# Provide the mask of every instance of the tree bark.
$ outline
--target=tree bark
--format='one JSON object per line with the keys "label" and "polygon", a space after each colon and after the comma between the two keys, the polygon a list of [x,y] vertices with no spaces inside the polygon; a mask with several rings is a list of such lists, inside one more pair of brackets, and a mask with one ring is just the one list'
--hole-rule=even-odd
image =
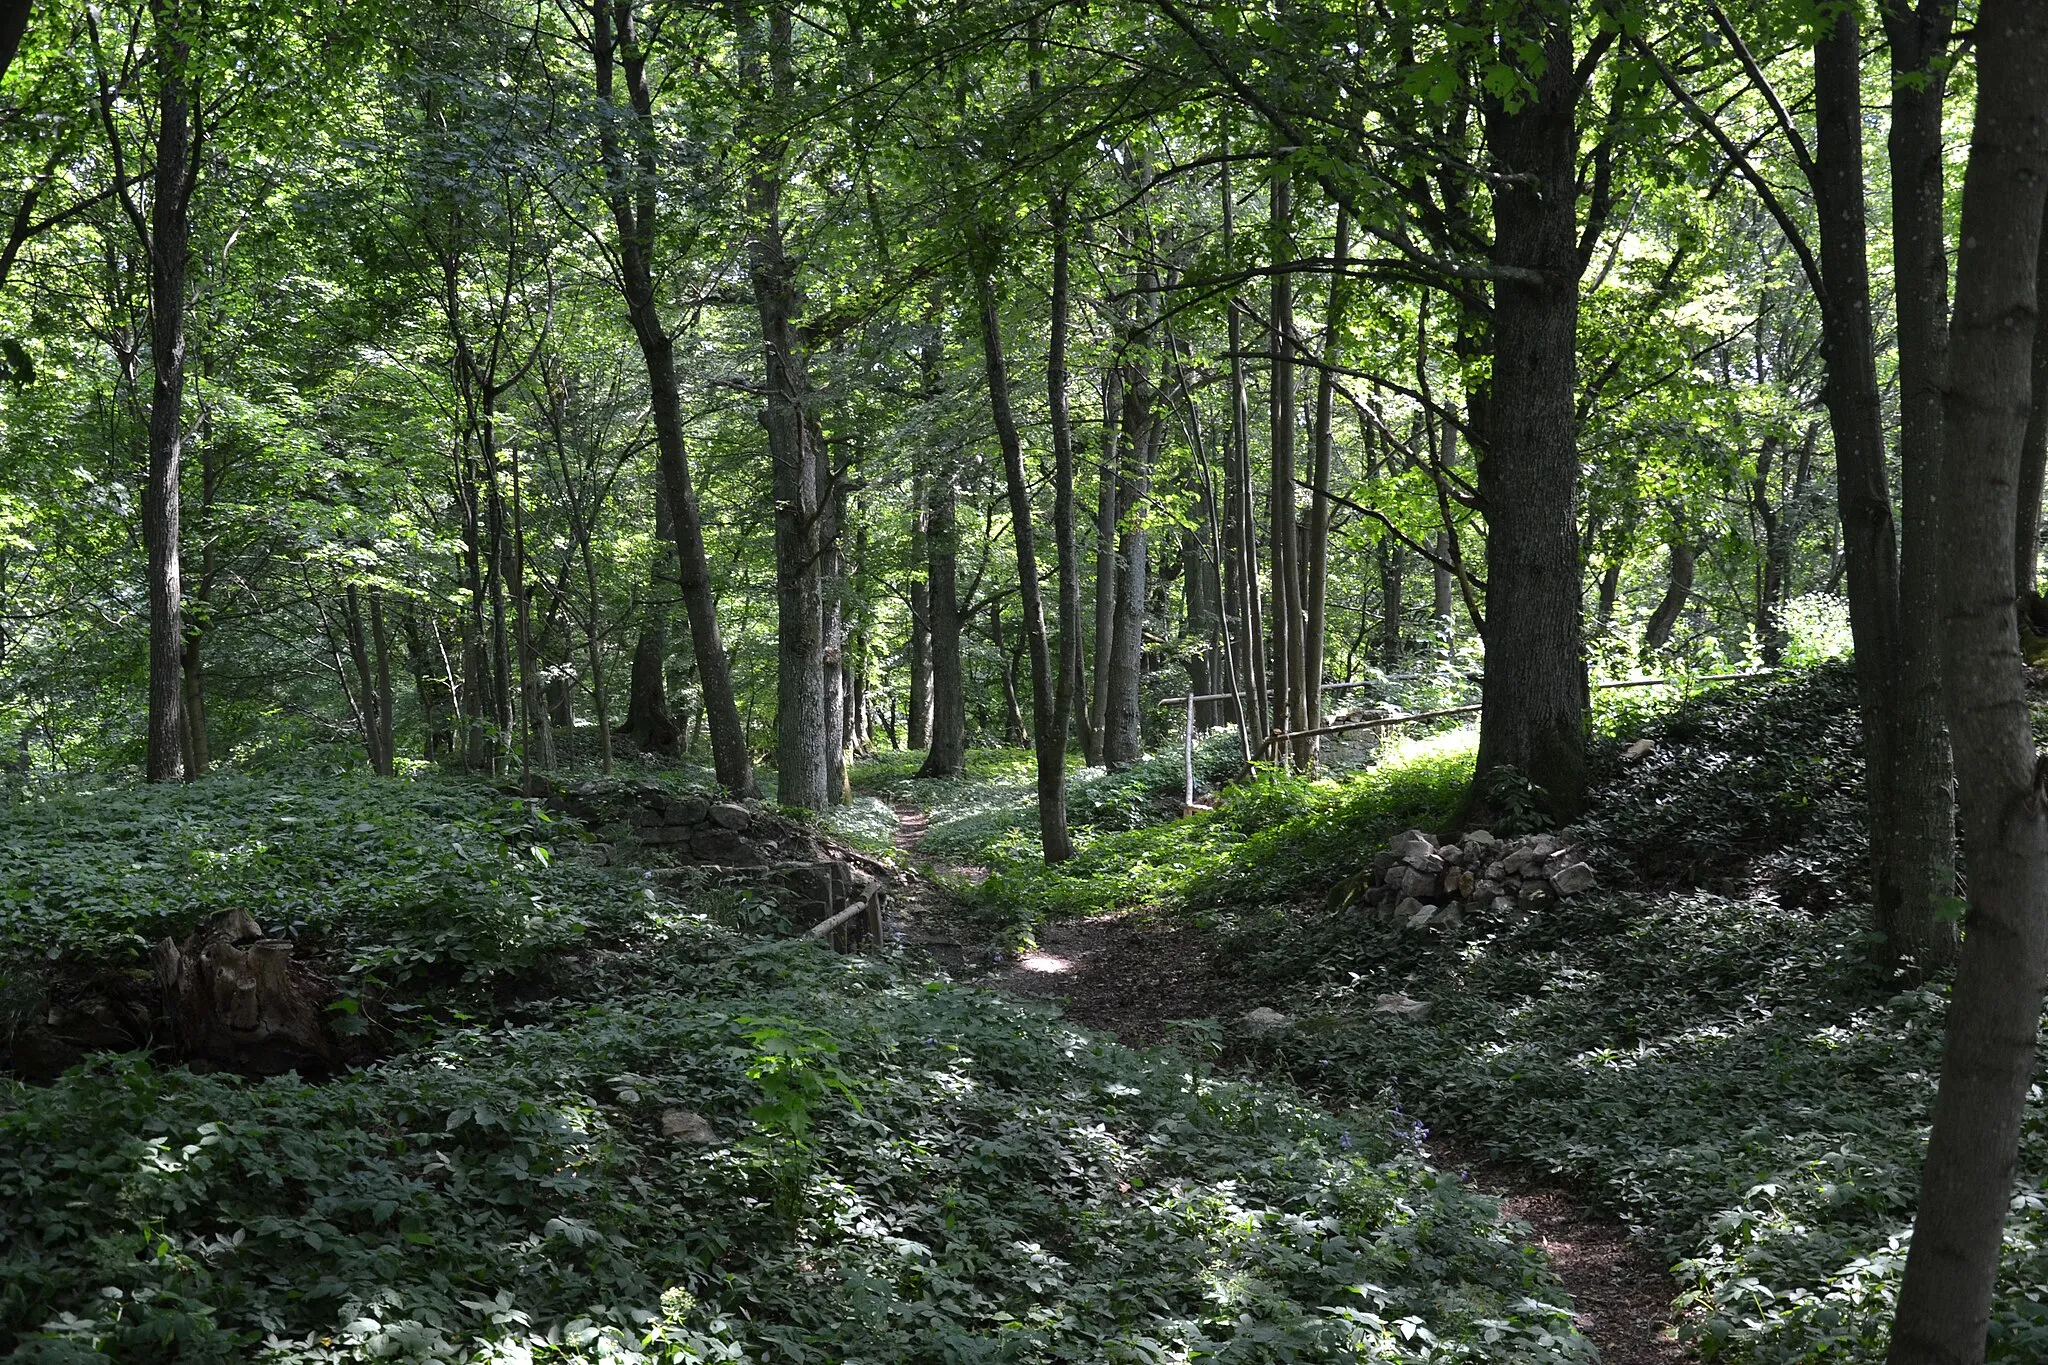
{"label": "tree bark", "polygon": [[1835,448],[1838,504],[1864,738],[1875,919],[1889,957],[1911,957],[1915,930],[1926,922],[1908,908],[1899,814],[1925,795],[1901,791],[1896,766],[1902,700],[1900,681],[1903,656],[1897,540],[1886,467],[1881,400],[1876,371],[1866,243],[1861,89],[1862,37],[1857,12],[1846,10],[1815,44],[1816,194],[1823,280],[1822,321],[1827,364],[1826,399]]}
{"label": "tree bark", "polygon": [[1913,10],[1907,0],[1890,0],[1883,11],[1893,73],[1890,152],[1898,367],[1902,530],[1899,591],[1900,655],[1895,684],[1893,855],[1899,882],[1897,920],[1888,930],[1891,956],[1928,973],[1951,966],[1958,947],[1954,924],[1939,909],[1955,892],[1954,795],[1948,739],[1942,716],[1938,575],[1945,549],[1938,521],[1943,460],[1942,411],[1947,342],[1947,263],[1942,115],[1955,0],[1924,0]]}
{"label": "tree bark", "polygon": [[1575,420],[1577,318],[1582,264],[1577,245],[1577,91],[1570,24],[1546,10],[1540,37],[1544,63],[1530,93],[1515,110],[1490,99],[1484,118],[1485,144],[1502,176],[1494,191],[1494,264],[1517,275],[1495,283],[1491,383],[1483,404],[1485,443],[1478,452],[1478,487],[1488,521],[1486,664],[1475,790],[1482,792],[1495,769],[1512,768],[1542,790],[1554,819],[1573,819],[1585,804],[1586,679],[1582,638],[1577,510],[1579,471]]}
{"label": "tree bark", "polygon": [[821,576],[823,587],[823,707],[825,726],[825,783],[829,804],[844,805],[850,800],[846,756],[847,741],[846,702],[847,697],[845,598],[845,559],[842,549],[846,510],[845,485],[831,476],[828,445],[821,441],[817,445],[821,483],[832,488],[825,500],[826,524],[822,531],[823,549]]}
{"label": "tree bark", "polygon": [[2015,612],[2014,503],[2037,317],[2037,266],[2048,165],[2048,13],[2020,0],[1985,0],[1978,18],[1978,102],[1964,190],[1944,431],[1946,459],[1939,511],[1947,549],[1940,567],[1947,714],[1961,795],[1970,898],[1918,1211],[1890,1346],[1891,1365],[1976,1365],[1984,1354],[2048,968],[2048,824],[2023,681]]}
{"label": "tree bark", "polygon": [[1153,440],[1154,387],[1141,364],[1127,364],[1123,385],[1125,400],[1120,432],[1116,507],[1120,532],[1117,543],[1115,595],[1101,754],[1103,764],[1114,769],[1126,767],[1143,755],[1141,720],[1143,637],[1148,591],[1148,536],[1149,456]]}
{"label": "tree bark", "polygon": [[[1094,670],[1092,684],[1092,718],[1084,734],[1084,752],[1090,766],[1104,765],[1109,706],[1110,682],[1113,670],[1118,571],[1118,498],[1124,402],[1123,366],[1115,361],[1104,372],[1104,418],[1102,426],[1096,513],[1096,551],[1094,573]],[[1125,338],[1120,328],[1119,343]]]}
{"label": "tree bark", "polygon": [[[1308,727],[1319,727],[1323,721],[1322,695],[1325,667],[1330,532],[1333,509],[1329,493],[1333,475],[1334,435],[1333,427],[1336,368],[1342,361],[1348,290],[1344,275],[1331,276],[1323,345],[1323,367],[1318,373],[1313,440],[1313,484],[1306,536],[1304,656]],[[1333,257],[1342,266],[1350,257],[1350,214],[1340,205],[1337,216]],[[1308,740],[1309,754],[1313,756],[1315,740]]]}
{"label": "tree bark", "polygon": [[[2015,558],[2018,592],[2023,603],[2039,595],[2038,568],[2040,557],[2044,475],[2048,473],[2048,336],[2037,330],[2031,362],[2029,419],[2023,442],[2016,511]],[[2048,241],[2043,241],[2042,262],[2037,264],[2037,277],[2048,272]]]}
{"label": "tree bark", "polygon": [[1655,607],[1646,626],[1642,649],[1644,665],[1669,645],[1677,620],[1690,597],[1695,579],[1698,549],[1689,540],[1682,525],[1676,525],[1669,546],[1669,571],[1666,590]]}
{"label": "tree bark", "polygon": [[[652,101],[631,0],[612,0],[611,23],[607,22],[607,0],[598,0],[595,33],[598,96],[606,106],[613,106],[613,68],[615,59],[627,82],[634,148],[629,159],[609,124],[600,139],[608,199],[620,243],[620,284],[649,378],[650,408],[656,435],[657,468],[668,500],[679,561],[678,579],[688,620],[719,785],[738,796],[754,796],[758,789],[717,618],[717,606],[683,434],[680,392],[675,375],[672,339],[662,322],[655,293],[652,256],[658,200],[657,160]],[[636,649],[636,698],[642,662]]]}
{"label": "tree bark", "polygon": [[940,452],[940,468],[934,470],[927,538],[928,552],[927,589],[931,642],[933,710],[929,749],[918,775],[929,778],[954,777],[964,772],[966,714],[957,577],[958,544],[956,470],[952,451]]}
{"label": "tree bark", "polygon": [[[1000,259],[991,247],[983,247],[987,258],[975,272],[984,355],[993,419],[1003,456],[1032,685],[1032,731],[1036,741],[1037,791],[1041,842],[1046,862],[1065,861],[1072,853],[1067,824],[1064,776],[1065,733],[1057,724],[1053,653],[1049,641],[1039,585],[1033,511],[1020,438],[1014,417],[994,276]],[[1022,729],[1012,663],[1004,678],[1008,716],[1012,731]],[[994,616],[1000,649],[1000,614]],[[1010,737],[1021,742],[1021,733]]]}
{"label": "tree bark", "polygon": [[[929,653],[929,608],[927,584],[920,578],[910,586],[911,634],[908,651],[910,675],[907,728],[908,747],[914,750],[923,750],[929,747],[931,718],[931,667]],[[916,560],[920,565],[925,564],[924,534],[921,528],[917,535]],[[922,529],[923,512],[920,507],[919,520]]]}
{"label": "tree bark", "polygon": [[381,694],[372,665],[360,592],[357,584],[351,582],[345,587],[344,606],[344,630],[352,664],[356,675],[355,708],[366,750],[373,772],[380,776],[390,776],[392,772],[391,755],[384,746],[385,728],[379,713]]}
{"label": "tree bark", "polygon": [[1046,838],[1046,822],[1041,818],[1041,842],[1047,862],[1064,861],[1072,852],[1065,805],[1065,774],[1068,741],[1082,679],[1081,587],[1075,523],[1075,453],[1067,389],[1068,379],[1067,356],[1070,298],[1070,255],[1066,195],[1063,190],[1052,193],[1048,204],[1053,234],[1053,251],[1047,367],[1048,415],[1054,454],[1054,528],[1058,600],[1058,674],[1049,737],[1046,725],[1039,726],[1039,773],[1041,806],[1046,801],[1048,783],[1057,790],[1059,839]]}
{"label": "tree bark", "polygon": [[371,645],[378,719],[379,746],[386,776],[395,770],[395,695],[392,683],[390,661],[391,650],[389,633],[383,607],[383,591],[374,587],[369,594]]}
{"label": "tree bark", "polygon": [[143,503],[143,537],[146,549],[150,622],[146,776],[151,783],[185,779],[182,656],[184,645],[180,556],[180,500],[186,348],[185,325],[190,233],[189,206],[198,171],[193,122],[189,44],[180,30],[183,15],[166,0],[152,0],[152,14],[157,30],[158,130],[150,221],[144,245],[150,268],[152,391],[148,436],[149,460]]}
{"label": "tree bark", "polygon": [[[1278,270],[1271,279],[1268,341],[1271,376],[1269,395],[1269,548],[1271,559],[1271,716],[1275,732],[1304,728],[1301,581],[1298,560],[1299,542],[1295,494],[1296,378],[1293,354],[1292,275]],[[1270,189],[1269,241],[1271,260],[1277,265],[1292,260],[1292,181],[1284,172],[1275,176]],[[1285,757],[1276,750],[1275,760]]]}
{"label": "tree bark", "polygon": [[[776,136],[755,149],[746,189],[749,272],[761,328],[765,386],[764,416],[773,476],[777,578],[777,776],[779,801],[796,808],[818,810],[828,805],[824,668],[823,537],[824,497],[813,423],[806,407],[812,391],[806,349],[796,326],[800,305],[796,285],[797,264],[786,251],[781,222],[783,144]],[[788,4],[776,0],[768,5],[767,80],[762,84],[758,33],[750,25],[742,37],[743,81],[759,90],[761,114],[786,107],[794,97],[792,17]]]}
{"label": "tree bark", "polygon": [[629,672],[628,710],[625,728],[637,748],[646,753],[672,753],[678,751],[681,736],[669,703],[666,681],[669,599],[673,568],[670,558],[676,544],[669,499],[664,483],[658,481],[654,490],[656,547],[650,556],[648,582]]}
{"label": "tree bark", "polygon": [[[1234,292],[1225,299],[1231,411],[1229,448],[1225,460],[1224,534],[1226,596],[1236,616],[1236,656],[1240,663],[1240,698],[1250,712],[1241,722],[1258,746],[1269,732],[1263,614],[1257,557],[1257,510],[1249,447],[1250,425],[1249,393],[1242,332],[1242,309]],[[1227,123],[1221,145],[1226,158],[1221,171],[1220,195],[1225,258],[1235,262],[1235,203]]]}

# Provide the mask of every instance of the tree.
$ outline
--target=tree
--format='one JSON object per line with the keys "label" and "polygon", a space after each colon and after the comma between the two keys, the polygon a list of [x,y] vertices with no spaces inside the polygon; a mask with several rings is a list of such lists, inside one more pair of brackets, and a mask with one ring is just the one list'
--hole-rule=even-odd
{"label": "tree", "polygon": [[[595,64],[604,194],[616,231],[615,273],[647,371],[660,479],[678,559],[678,581],[685,605],[712,743],[717,781],[729,791],[745,796],[757,793],[752,761],[736,700],[711,579],[700,512],[684,439],[680,392],[676,382],[673,341],[663,321],[656,296],[654,254],[661,183],[652,94],[632,0],[594,0],[590,41]],[[658,734],[664,706],[657,701],[663,634],[650,631],[644,638],[650,658],[635,657],[635,696],[640,712],[636,734]],[[624,73],[628,99],[622,108],[615,101],[614,66]]]}
{"label": "tree", "polygon": [[1947,547],[1940,570],[1946,707],[1960,787],[1970,896],[1919,1205],[1888,1358],[1896,1365],[1982,1361],[2048,969],[2048,820],[2020,667],[2013,546],[2016,483],[2031,385],[2044,183],[2048,183],[2048,14],[2015,0],[1987,0],[1979,14],[1978,100],[1964,187],[1943,433],[1946,456],[1940,510]]}

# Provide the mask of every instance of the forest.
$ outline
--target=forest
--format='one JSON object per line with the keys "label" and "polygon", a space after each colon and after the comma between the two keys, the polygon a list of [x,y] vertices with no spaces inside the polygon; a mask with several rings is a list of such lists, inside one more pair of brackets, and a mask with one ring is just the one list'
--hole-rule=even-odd
{"label": "forest", "polygon": [[2034,1072],[2048,962],[2048,602],[2041,591],[2048,373],[2036,288],[2048,260],[2048,5],[2018,0],[271,0],[0,0],[0,1362],[1503,1362],[1969,1365],[2048,1360],[2048,1116]]}

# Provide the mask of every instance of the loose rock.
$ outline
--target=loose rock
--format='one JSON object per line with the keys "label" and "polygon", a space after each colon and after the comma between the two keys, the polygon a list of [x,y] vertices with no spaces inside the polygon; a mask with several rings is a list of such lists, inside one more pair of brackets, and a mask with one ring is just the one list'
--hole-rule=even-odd
{"label": "loose rock", "polygon": [[715,1145],[722,1140],[713,1125],[702,1115],[695,1111],[672,1108],[663,1111],[660,1117],[661,1132],[665,1138],[702,1145]]}
{"label": "loose rock", "polygon": [[1291,1022],[1288,1016],[1269,1007],[1260,1006],[1247,1012],[1242,1016],[1242,1022],[1249,1031],[1256,1033],[1266,1033],[1286,1026]]}

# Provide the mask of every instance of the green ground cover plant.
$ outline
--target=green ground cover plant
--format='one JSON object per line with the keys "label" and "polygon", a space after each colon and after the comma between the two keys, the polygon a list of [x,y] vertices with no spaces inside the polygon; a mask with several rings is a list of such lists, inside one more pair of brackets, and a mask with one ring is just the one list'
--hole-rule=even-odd
{"label": "green ground cover plant", "polygon": [[[320,1082],[205,1075],[140,1054],[98,1055],[44,1087],[0,1077],[0,1357],[24,1362],[411,1361],[1546,1361],[1591,1359],[1546,1264],[1490,1201],[1433,1171],[1372,1102],[1331,1116],[1287,1086],[1226,1079],[1170,1051],[1138,1053],[1092,1036],[1049,1011],[926,977],[914,965],[747,934],[644,892],[635,871],[580,856],[579,830],[482,787],[304,775],[142,790],[110,785],[17,793],[12,837],[46,840],[63,858],[15,857],[7,938],[13,965],[47,938],[69,954],[130,950],[248,895],[269,893],[266,920],[392,982],[390,999],[427,999],[473,970],[482,985],[417,1017],[382,1060]],[[133,856],[141,831],[170,851],[151,862]]]}
{"label": "green ground cover plant", "polygon": [[[1947,985],[1913,982],[1872,967],[1854,678],[1844,664],[1823,662],[1772,681],[1673,694],[1621,693],[1602,700],[1593,809],[1568,835],[1587,844],[1600,887],[1527,918],[1472,917],[1458,934],[1412,930],[1363,908],[1325,909],[1325,894],[1409,825],[1449,833],[1469,771],[1469,735],[1391,745],[1373,769],[1332,780],[1272,776],[1230,792],[1216,813],[1096,840],[1069,867],[1045,872],[1001,861],[985,892],[1029,917],[1144,903],[1207,929],[1223,977],[1218,1010],[1276,1004],[1297,1020],[1290,1028],[1233,1043],[1230,1064],[1289,1077],[1332,1104],[1373,1103],[1474,1144],[1496,1158],[1562,1179],[1628,1221],[1674,1268],[1686,1335],[1707,1360],[1748,1362],[1879,1361],[1903,1264],[1939,1061]],[[2000,1362],[2048,1358],[2048,1118],[2030,1106],[1990,1352]],[[1379,1012],[1376,1002],[1396,992],[1428,1004],[1420,1018]],[[1654,746],[1633,762],[1622,753],[1643,738]]]}

